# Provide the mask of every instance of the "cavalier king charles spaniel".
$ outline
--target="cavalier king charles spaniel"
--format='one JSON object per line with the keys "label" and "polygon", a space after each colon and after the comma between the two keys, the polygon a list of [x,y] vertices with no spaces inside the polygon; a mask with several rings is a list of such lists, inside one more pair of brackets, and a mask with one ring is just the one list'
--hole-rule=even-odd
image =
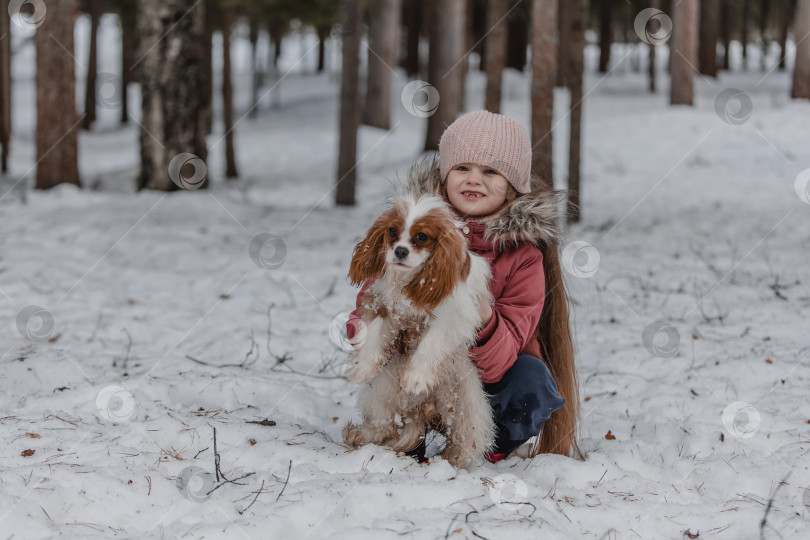
{"label": "cavalier king charles spaniel", "polygon": [[443,455],[453,466],[469,468],[493,447],[495,429],[491,410],[476,368],[468,354],[482,323],[478,307],[481,300],[493,303],[487,284],[491,274],[489,263],[483,258],[468,251],[465,240],[444,201],[440,197],[407,193],[397,197],[392,208],[381,214],[354,250],[348,277],[355,286],[372,279],[361,300],[358,338],[346,374],[353,382],[366,383],[358,399],[363,421],[360,425],[348,424],[343,429],[344,442],[355,448],[370,443],[388,446],[396,451],[407,451],[416,446],[430,427],[445,435],[447,442]]}

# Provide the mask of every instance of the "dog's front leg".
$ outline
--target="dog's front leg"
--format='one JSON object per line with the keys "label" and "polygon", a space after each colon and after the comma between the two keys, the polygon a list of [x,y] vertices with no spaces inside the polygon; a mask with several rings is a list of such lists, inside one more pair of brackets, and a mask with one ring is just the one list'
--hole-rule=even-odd
{"label": "dog's front leg", "polygon": [[367,333],[365,342],[360,345],[358,350],[349,357],[350,366],[345,373],[350,380],[359,383],[365,383],[375,376],[379,371],[381,366],[385,363],[388,338],[386,325],[383,317],[376,317],[367,324]]}
{"label": "dog's front leg", "polygon": [[402,391],[413,394],[417,394],[429,391],[436,385],[438,376],[440,363],[465,346],[468,340],[469,332],[465,331],[463,323],[454,327],[457,323],[451,319],[449,323],[438,322],[447,318],[438,320],[426,332],[401,375],[401,387]]}

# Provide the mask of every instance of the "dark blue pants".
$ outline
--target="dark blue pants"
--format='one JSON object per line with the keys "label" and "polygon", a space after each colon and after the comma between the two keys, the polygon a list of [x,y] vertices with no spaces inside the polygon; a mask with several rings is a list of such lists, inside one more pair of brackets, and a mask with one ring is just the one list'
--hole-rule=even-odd
{"label": "dark blue pants", "polygon": [[511,452],[528,439],[538,434],[543,424],[553,412],[563,407],[565,399],[557,395],[557,386],[546,364],[536,357],[520,353],[513,365],[498,382],[484,384],[484,390],[488,395],[497,429],[495,452]]}

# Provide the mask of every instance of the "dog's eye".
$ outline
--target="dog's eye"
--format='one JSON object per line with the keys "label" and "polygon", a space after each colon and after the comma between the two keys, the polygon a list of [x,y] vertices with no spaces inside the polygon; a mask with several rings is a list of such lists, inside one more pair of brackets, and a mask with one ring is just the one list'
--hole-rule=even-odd
{"label": "dog's eye", "polygon": [[427,241],[428,240],[428,236],[424,233],[420,232],[416,234],[415,239],[418,243],[423,243]]}
{"label": "dog's eye", "polygon": [[397,234],[397,229],[393,227],[391,227],[388,232],[391,238],[396,238]]}

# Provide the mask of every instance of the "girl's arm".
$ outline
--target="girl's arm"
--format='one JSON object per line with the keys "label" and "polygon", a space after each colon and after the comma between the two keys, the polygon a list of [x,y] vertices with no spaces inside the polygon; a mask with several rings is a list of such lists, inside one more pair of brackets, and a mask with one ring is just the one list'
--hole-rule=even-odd
{"label": "girl's arm", "polygon": [[478,332],[476,345],[470,349],[472,359],[481,371],[481,380],[486,383],[499,381],[515,362],[517,356],[529,340],[539,321],[545,298],[545,281],[542,252],[534,246],[524,245],[516,255],[515,268],[508,280],[500,297],[496,299],[492,312],[491,320]]}

